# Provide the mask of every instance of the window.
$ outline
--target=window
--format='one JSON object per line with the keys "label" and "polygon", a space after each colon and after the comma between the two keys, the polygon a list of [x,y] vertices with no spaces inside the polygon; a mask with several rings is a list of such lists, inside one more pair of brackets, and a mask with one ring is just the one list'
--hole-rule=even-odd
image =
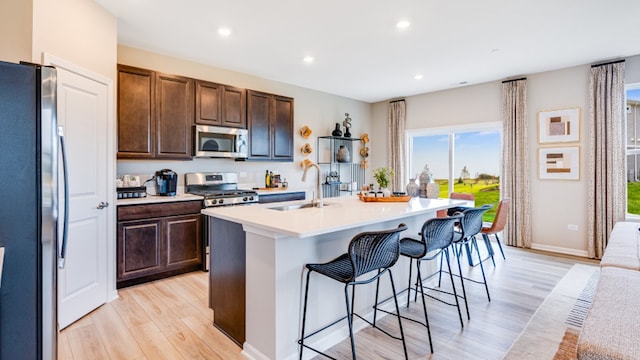
{"label": "window", "polygon": [[[407,147],[409,163],[409,178],[418,178],[423,171],[428,171],[440,186],[440,198],[448,198],[451,192],[474,193],[476,206],[487,204],[497,205],[500,199],[500,177],[501,159],[502,123],[491,123],[486,125],[475,125],[442,129],[431,129],[411,130],[407,132]],[[495,208],[485,214],[484,221],[492,221],[495,216]]]}
{"label": "window", "polygon": [[640,216],[640,84],[627,85],[626,94],[626,126],[627,130],[626,143],[626,162],[627,184],[627,213],[632,216]]}

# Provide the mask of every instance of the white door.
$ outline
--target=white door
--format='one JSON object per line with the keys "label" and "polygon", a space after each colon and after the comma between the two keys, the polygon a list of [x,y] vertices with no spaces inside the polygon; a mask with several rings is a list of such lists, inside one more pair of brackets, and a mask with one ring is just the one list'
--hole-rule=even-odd
{"label": "white door", "polygon": [[[109,203],[107,171],[109,166],[108,145],[109,86],[102,81],[98,81],[76,69],[71,70],[52,62],[57,70],[57,110],[58,126],[63,126],[67,159],[69,203],[69,220],[65,268],[58,270],[58,322],[61,329],[82,317],[108,300],[107,256],[108,252],[108,212],[112,209],[99,206],[100,202]],[[112,208],[116,204],[109,204]]]}

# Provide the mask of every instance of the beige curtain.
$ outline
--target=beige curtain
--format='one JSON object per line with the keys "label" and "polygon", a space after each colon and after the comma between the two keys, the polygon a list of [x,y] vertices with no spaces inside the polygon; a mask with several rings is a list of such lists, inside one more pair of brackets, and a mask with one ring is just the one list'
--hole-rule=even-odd
{"label": "beige curtain", "polygon": [[406,115],[406,103],[403,99],[389,102],[388,114],[389,134],[389,147],[390,151],[389,162],[389,166],[394,172],[394,177],[392,183],[392,187],[393,191],[405,191],[406,182],[405,179],[406,164],[405,143]]}
{"label": "beige curtain", "polygon": [[502,161],[501,198],[506,199],[511,199],[511,205],[505,230],[505,238],[508,245],[527,248],[531,248],[531,215],[529,169],[528,125],[527,116],[526,87],[526,78],[503,82],[503,138]]}
{"label": "beige curtain", "polygon": [[589,126],[589,136],[590,140],[588,178],[588,257],[600,259],[604,253],[610,233],[616,221],[624,221],[626,214],[626,202],[625,151],[624,95],[624,80],[625,62],[619,62],[592,66],[589,90],[590,95]]}

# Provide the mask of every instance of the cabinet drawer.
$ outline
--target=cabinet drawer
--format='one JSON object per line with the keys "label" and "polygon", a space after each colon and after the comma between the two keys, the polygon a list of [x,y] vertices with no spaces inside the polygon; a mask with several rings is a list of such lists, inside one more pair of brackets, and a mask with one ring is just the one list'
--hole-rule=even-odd
{"label": "cabinet drawer", "polygon": [[202,202],[198,200],[199,201],[182,201],[178,202],[162,203],[121,206],[118,207],[118,213],[117,217],[119,221],[136,220],[178,215],[195,214],[199,214],[202,207]]}

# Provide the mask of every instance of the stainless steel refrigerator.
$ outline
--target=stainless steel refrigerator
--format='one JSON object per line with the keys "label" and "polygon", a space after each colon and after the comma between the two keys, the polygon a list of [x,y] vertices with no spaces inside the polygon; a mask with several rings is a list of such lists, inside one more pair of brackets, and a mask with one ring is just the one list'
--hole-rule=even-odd
{"label": "stainless steel refrigerator", "polygon": [[64,178],[63,144],[56,122],[56,72],[54,68],[27,64],[15,64],[0,62],[0,245],[4,249],[4,265],[2,270],[0,286],[0,359],[57,359],[57,269],[64,241],[58,241],[66,230],[64,196],[58,196],[59,182],[58,166],[61,165],[60,177]]}

